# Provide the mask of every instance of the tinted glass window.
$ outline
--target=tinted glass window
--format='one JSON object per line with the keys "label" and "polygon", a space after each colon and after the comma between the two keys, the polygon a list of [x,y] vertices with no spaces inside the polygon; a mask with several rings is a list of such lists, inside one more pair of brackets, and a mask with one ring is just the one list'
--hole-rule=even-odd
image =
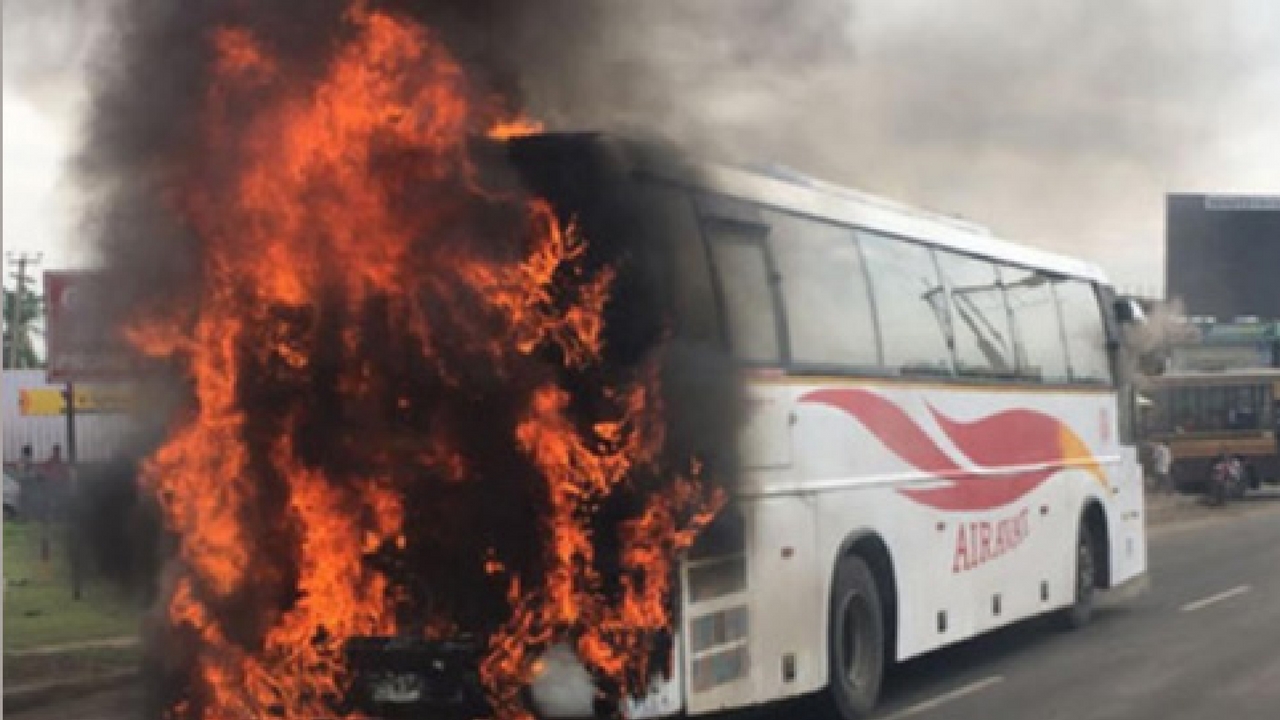
{"label": "tinted glass window", "polygon": [[1005,290],[1006,299],[1013,318],[1015,345],[1019,377],[1047,382],[1065,382],[1069,380],[1067,356],[1064,344],[1062,328],[1051,281],[1043,274],[1032,271],[1005,267],[1000,270]]}
{"label": "tinted glass window", "polygon": [[786,214],[768,212],[764,220],[772,227],[768,241],[780,275],[780,285],[790,338],[789,348],[792,362],[805,364],[874,367],[879,361],[875,331],[865,273],[852,230]]}
{"label": "tinted glass window", "polygon": [[961,374],[985,376],[1008,377],[1014,374],[1017,362],[1009,322],[1009,315],[996,267],[990,262],[944,252],[935,252],[939,267],[947,282],[952,301],[951,310],[953,338],[957,370]]}
{"label": "tinted glass window", "polygon": [[1055,289],[1059,303],[1068,350],[1072,381],[1111,383],[1110,361],[1100,305],[1092,285],[1084,281],[1066,280],[1058,283]]}
{"label": "tinted glass window", "polygon": [[1175,431],[1186,432],[1209,431],[1255,431],[1269,428],[1272,422],[1270,388],[1265,385],[1239,385],[1235,386],[1190,386],[1165,389],[1152,394],[1153,407],[1150,426],[1151,430],[1164,432]]}
{"label": "tinted glass window", "polygon": [[884,364],[891,369],[908,373],[946,374],[950,372],[950,355],[947,342],[948,322],[945,299],[931,252],[926,247],[868,232],[857,232],[869,277],[882,336]]}
{"label": "tinted glass window", "polygon": [[643,229],[644,241],[655,247],[670,248],[670,262],[662,265],[671,276],[677,336],[686,339],[716,341],[720,335],[713,287],[705,249],[701,239],[697,216],[692,199],[683,191],[672,187],[645,182],[627,188],[636,200],[637,212],[645,213],[634,220]]}
{"label": "tinted glass window", "polygon": [[1222,430],[1227,428],[1228,411],[1227,393],[1226,388],[1216,387],[1200,388],[1200,407],[1202,415],[1199,425],[1201,429]]}
{"label": "tinted glass window", "polygon": [[724,305],[725,323],[729,344],[735,355],[748,362],[780,363],[780,352],[777,331],[778,324],[770,283],[770,273],[763,242],[765,231],[764,227],[735,223],[709,222],[707,226],[708,238]]}
{"label": "tinted glass window", "polygon": [[1225,428],[1231,430],[1257,430],[1263,426],[1263,418],[1260,411],[1262,404],[1262,398],[1259,392],[1260,388],[1253,386],[1239,386],[1227,388],[1227,402]]}
{"label": "tinted glass window", "polygon": [[1174,391],[1173,410],[1173,421],[1175,428],[1186,431],[1201,430],[1199,394],[1199,388],[1188,388]]}

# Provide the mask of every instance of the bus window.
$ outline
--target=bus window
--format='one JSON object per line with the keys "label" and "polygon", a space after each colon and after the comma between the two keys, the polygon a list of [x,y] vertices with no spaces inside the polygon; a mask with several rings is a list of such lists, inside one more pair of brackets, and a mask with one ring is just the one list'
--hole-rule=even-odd
{"label": "bus window", "polygon": [[951,374],[951,359],[947,341],[949,320],[943,290],[931,252],[925,247],[870,232],[858,231],[858,235],[871,284],[879,326],[882,332],[883,363],[891,370],[907,374]]}
{"label": "bus window", "polygon": [[670,260],[668,266],[674,278],[672,285],[677,337],[689,340],[719,342],[720,332],[714,295],[706,253],[701,242],[697,217],[692,198],[680,189],[649,182],[636,183],[632,191],[645,215],[637,224],[644,229],[647,241],[656,246],[670,246]]}
{"label": "bus window", "polygon": [[1016,363],[1004,293],[995,267],[992,263],[947,252],[936,251],[936,256],[950,294],[957,372],[961,374],[994,377],[1008,377],[1014,375]]}
{"label": "bus window", "polygon": [[1230,388],[1227,412],[1227,427],[1231,430],[1257,430],[1263,427],[1264,409],[1266,403],[1265,388],[1259,385],[1248,385]]}
{"label": "bus window", "polygon": [[863,265],[852,231],[838,226],[777,212],[764,212],[764,219],[771,227],[769,244],[779,270],[781,294],[786,313],[791,361],[797,364],[834,367],[876,367],[880,362],[875,327]]}
{"label": "bus window", "polygon": [[705,224],[716,276],[719,282],[727,335],[731,350],[740,359],[749,363],[781,365],[781,351],[778,336],[778,319],[774,302],[771,272],[763,241],[768,229],[761,226],[743,223],[711,221]]}
{"label": "bus window", "polygon": [[1150,401],[1149,408],[1145,416],[1146,420],[1145,429],[1149,432],[1167,433],[1172,432],[1176,429],[1172,404],[1175,393],[1173,389],[1159,388],[1154,388],[1143,392]]}
{"label": "bus window", "polygon": [[1020,377],[1050,383],[1060,383],[1069,381],[1069,376],[1060,318],[1049,279],[1041,273],[1015,268],[1003,267],[1000,271],[1011,316],[1014,324],[1018,373]]}
{"label": "bus window", "polygon": [[1064,280],[1058,282],[1055,287],[1066,340],[1072,380],[1076,382],[1099,383],[1111,383],[1112,379],[1101,307],[1092,284],[1085,281]]}
{"label": "bus window", "polygon": [[1203,429],[1219,430],[1228,429],[1228,415],[1227,388],[1219,387],[1208,387],[1200,390],[1201,399],[1200,404],[1202,412],[1201,425]]}
{"label": "bus window", "polygon": [[1187,432],[1204,429],[1200,425],[1198,395],[1199,388],[1193,387],[1181,387],[1170,390],[1175,400],[1172,404],[1174,409],[1173,420],[1175,429],[1180,431]]}

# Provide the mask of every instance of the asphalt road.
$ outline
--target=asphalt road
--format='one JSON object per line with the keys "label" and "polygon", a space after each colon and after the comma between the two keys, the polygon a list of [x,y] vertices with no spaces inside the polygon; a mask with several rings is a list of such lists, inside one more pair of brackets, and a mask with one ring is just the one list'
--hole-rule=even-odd
{"label": "asphalt road", "polygon": [[[1135,599],[1103,602],[1090,626],[1077,632],[1058,631],[1043,621],[1030,621],[906,664],[891,672],[876,720],[1247,720],[1280,718],[1280,495],[1203,512],[1203,517],[1154,529],[1149,540],[1150,591]],[[15,720],[137,720],[137,690],[123,688],[36,710],[4,715]],[[791,709],[765,715],[790,720],[799,715]]]}
{"label": "asphalt road", "polygon": [[1150,591],[1139,597],[1104,603],[1090,627],[1074,632],[1058,631],[1044,621],[1030,621],[906,664],[890,676],[877,720],[1112,720],[1243,720],[1280,718],[1280,497],[1268,496],[1217,511],[1205,510],[1205,518],[1154,529],[1149,536]]}

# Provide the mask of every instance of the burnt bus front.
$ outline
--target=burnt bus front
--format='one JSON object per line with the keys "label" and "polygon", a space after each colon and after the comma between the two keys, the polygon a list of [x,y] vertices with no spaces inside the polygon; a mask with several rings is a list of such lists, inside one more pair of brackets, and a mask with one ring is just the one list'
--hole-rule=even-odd
{"label": "burnt bus front", "polygon": [[[586,241],[586,264],[610,268],[615,272],[605,313],[604,346],[609,364],[636,367],[660,348],[666,451],[677,457],[696,457],[704,466],[704,475],[721,479],[736,477],[735,447],[744,394],[735,362],[728,357],[708,255],[699,226],[697,176],[671,148],[586,134],[546,134],[481,147],[479,153],[497,153],[516,177],[497,178],[496,183],[513,182],[551,203],[562,224],[572,223]],[[526,691],[526,700],[542,717],[625,716],[633,718],[667,716],[685,709],[686,677],[694,684],[714,686],[716,677],[738,678],[746,673],[746,578],[742,521],[737,509],[725,508],[675,568],[672,631],[657,647],[656,667],[663,668],[646,697],[612,701],[567,645],[552,646],[539,659],[540,674]],[[478,666],[487,649],[487,637],[504,618],[490,609],[444,640],[426,640],[428,633],[391,637],[355,637],[346,647],[351,679],[344,709],[382,718],[435,717],[475,718],[489,714]],[[433,579],[425,577],[415,582],[427,586]]]}

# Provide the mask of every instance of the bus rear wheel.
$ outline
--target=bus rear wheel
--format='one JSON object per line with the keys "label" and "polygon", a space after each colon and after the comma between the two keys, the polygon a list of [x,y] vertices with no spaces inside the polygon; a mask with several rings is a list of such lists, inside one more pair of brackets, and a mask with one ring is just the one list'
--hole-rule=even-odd
{"label": "bus rear wheel", "polygon": [[1096,542],[1089,522],[1081,521],[1076,546],[1075,591],[1073,603],[1061,611],[1059,618],[1062,625],[1068,629],[1078,629],[1087,625],[1092,620],[1096,590],[1097,565]]}
{"label": "bus rear wheel", "polygon": [[828,686],[822,697],[830,716],[842,720],[855,720],[866,717],[873,709],[877,700],[884,671],[885,657],[883,610],[875,577],[865,561],[857,555],[848,555],[840,560],[836,568],[831,598],[828,640]]}

